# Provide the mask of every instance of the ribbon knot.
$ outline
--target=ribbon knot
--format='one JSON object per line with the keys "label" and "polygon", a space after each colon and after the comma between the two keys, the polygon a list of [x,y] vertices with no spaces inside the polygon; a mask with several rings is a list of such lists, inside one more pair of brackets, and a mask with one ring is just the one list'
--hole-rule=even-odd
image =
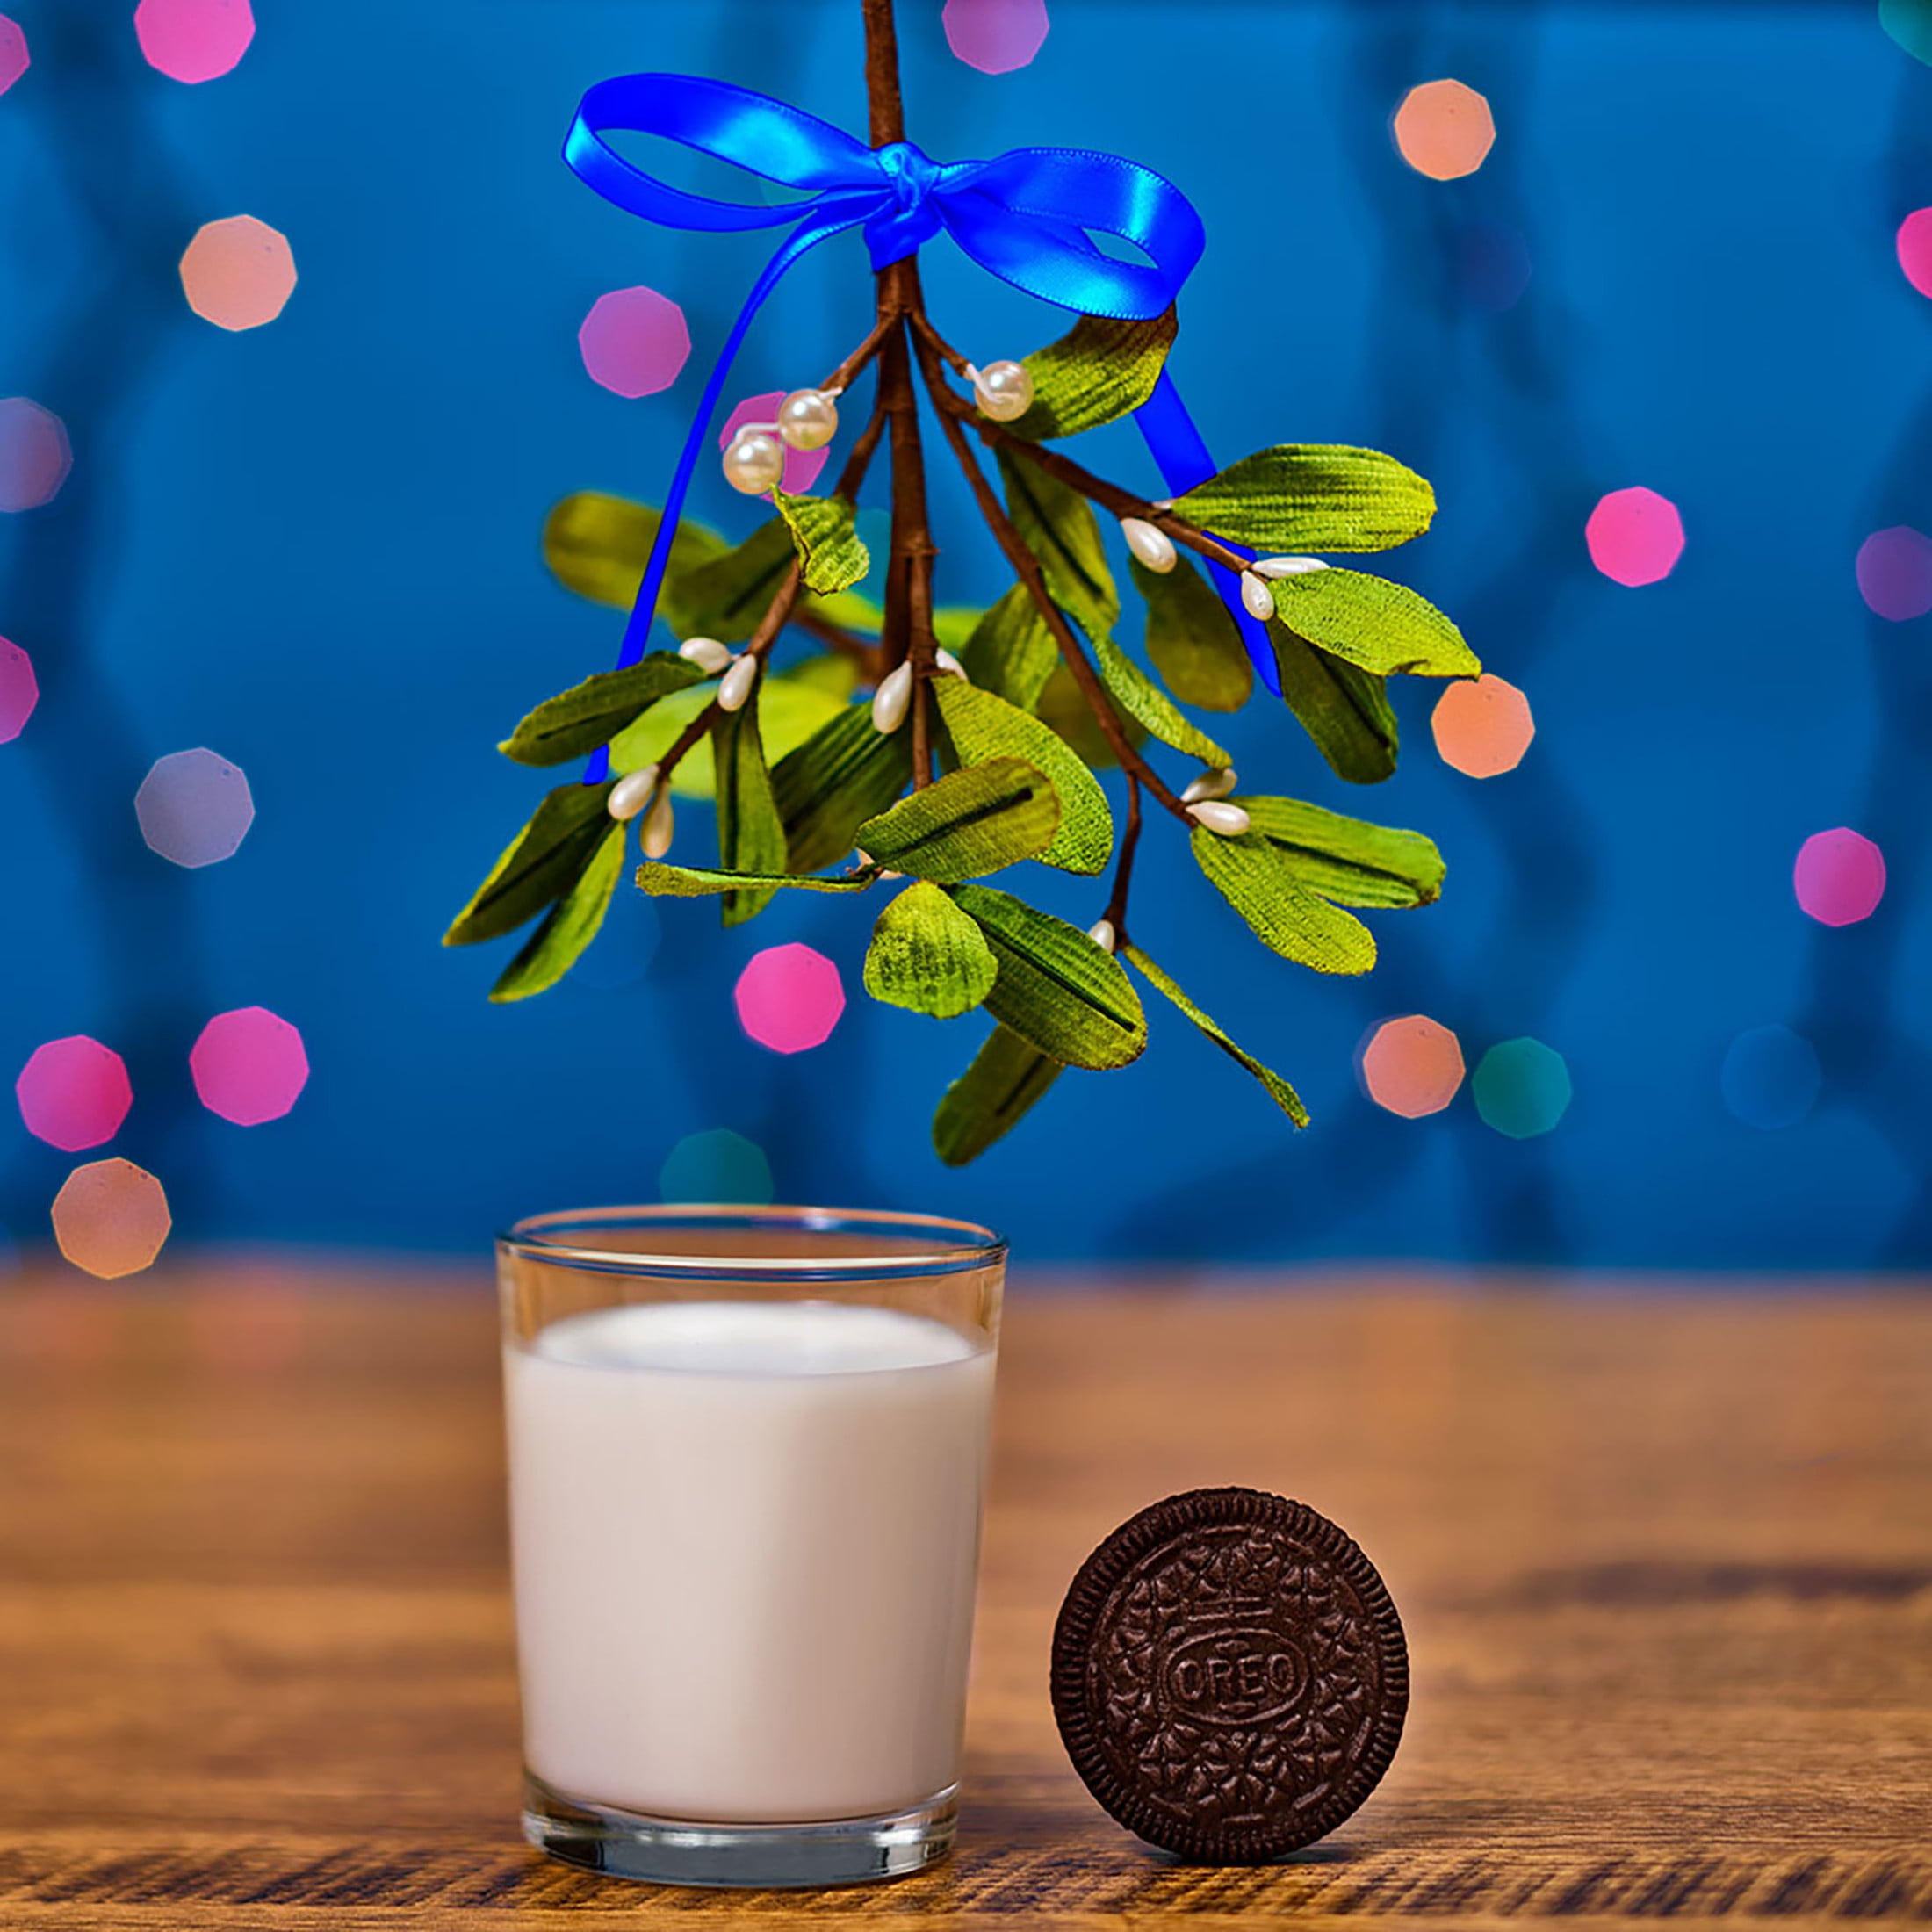
{"label": "ribbon knot", "polygon": [[866,221],[865,234],[873,260],[877,266],[910,254],[941,230],[942,223],[933,197],[943,170],[912,143],[899,141],[872,151],[895,198],[891,210],[882,210]]}
{"label": "ribbon knot", "polygon": [[[989,162],[936,162],[906,141],[870,148],[840,129],[775,98],[702,76],[644,74],[609,78],[587,90],[563,147],[566,163],[602,198],[648,222],[690,231],[728,232],[789,226],[791,229],[753,285],[717,357],[681,455],[617,661],[621,668],[641,660],[683,501],[732,361],[753,317],[779,280],[808,250],[838,233],[861,226],[875,270],[909,256],[943,229],[979,266],[1024,292],[1066,310],[1120,320],[1150,320],[1172,305],[1206,245],[1200,218],[1179,190],[1156,172],[1117,155],[1075,148],[1015,148]],[[777,206],[724,201],[676,189],[618,154],[607,137],[620,133],[650,133],[709,155],[808,196]],[[1214,472],[1178,395],[1164,377],[1141,420],[1169,491],[1178,495]],[[1264,631],[1243,613],[1230,576],[1220,587],[1271,688],[1275,672]],[[1146,262],[1121,261],[1100,251],[1089,236],[1107,233],[1137,248]],[[600,782],[608,768],[608,753],[597,753],[587,779]]]}

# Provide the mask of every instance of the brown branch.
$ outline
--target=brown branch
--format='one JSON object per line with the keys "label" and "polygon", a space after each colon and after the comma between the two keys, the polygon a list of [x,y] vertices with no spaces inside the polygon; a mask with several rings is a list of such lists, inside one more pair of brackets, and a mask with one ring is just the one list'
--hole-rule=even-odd
{"label": "brown branch", "polygon": [[1131,772],[1128,774],[1128,799],[1127,821],[1119,850],[1114,884],[1104,916],[1114,928],[1116,951],[1128,944],[1126,923],[1126,912],[1132,871],[1143,825],[1140,779]]}
{"label": "brown branch", "polygon": [[[790,615],[803,584],[802,566],[796,561],[785,573],[772,601],[741,653],[763,661]],[[710,729],[721,714],[715,697],[686,727],[659,762],[660,784],[666,784],[680,761]]]}
{"label": "brown branch", "polygon": [[912,318],[913,328],[933,350],[963,379],[969,379],[967,373],[970,365],[966,357],[944,338],[924,313],[920,312]]}
{"label": "brown branch", "polygon": [[819,386],[824,393],[842,393],[876,357],[891,325],[890,318],[880,318],[862,342]]}
{"label": "brown branch", "polygon": [[[1191,826],[1193,822],[1178,797],[1132,745],[1100,680],[1047,587],[1042,566],[984,476],[957,416],[941,408],[941,424],[984,517],[1019,580],[1026,586],[1067,667],[1126,773],[1135,777],[1178,818]],[[938,381],[930,351],[920,358],[929,389]]]}

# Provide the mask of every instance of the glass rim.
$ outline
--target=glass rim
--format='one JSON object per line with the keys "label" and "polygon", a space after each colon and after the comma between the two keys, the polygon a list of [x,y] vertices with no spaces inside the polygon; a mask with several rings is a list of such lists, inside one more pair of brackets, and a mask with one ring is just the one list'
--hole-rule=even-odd
{"label": "glass rim", "polygon": [[[519,1219],[495,1236],[497,1252],[551,1265],[623,1274],[647,1274],[689,1280],[854,1282],[958,1273],[1001,1263],[1008,1254],[1006,1239],[980,1224],[952,1218],[891,1210],[721,1203],[631,1205],[552,1211]],[[787,1229],[804,1237],[836,1234],[916,1241],[924,1236],[931,1244],[870,1255],[741,1256],[624,1249],[552,1238],[550,1230],[594,1236],[599,1229],[727,1230],[734,1226],[746,1230]]]}

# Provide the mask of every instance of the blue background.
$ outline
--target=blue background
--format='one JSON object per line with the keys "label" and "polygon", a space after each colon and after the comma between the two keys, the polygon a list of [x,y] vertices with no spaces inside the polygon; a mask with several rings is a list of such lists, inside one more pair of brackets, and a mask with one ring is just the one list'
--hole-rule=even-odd
{"label": "blue background", "polygon": [[[23,738],[0,749],[0,1070],[57,1034],[93,1033],[128,1057],[137,1106],[113,1148],[163,1177],[183,1239],[476,1248],[510,1214],[593,1199],[646,1198],[682,1135],[730,1127],[766,1149],[781,1197],[926,1207],[990,1219],[1034,1259],[1376,1256],[1703,1267],[1922,1265],[1932,1259],[1932,930],[1921,763],[1932,713],[1926,627],[1869,616],[1851,563],[1871,530],[1932,521],[1930,313],[1897,270],[1892,231],[1932,195],[1931,80],[1859,5],[1282,5],[1052,0],[1053,32],[1029,68],[989,78],[950,57],[934,0],[901,0],[911,133],[941,157],[1040,141],[1119,149],[1179,181],[1210,227],[1171,367],[1223,459],[1277,439],[1370,443],[1428,473],[1444,505],[1433,533],[1388,562],[1456,616],[1488,666],[1529,692],[1539,734],[1517,773],[1477,783],[1436,760],[1424,685],[1401,689],[1403,768],[1372,793],[1338,784],[1280,710],[1258,702],[1228,729],[1246,781],[1434,833],[1451,867],[1438,907],[1374,919],[1383,963],[1369,981],[1318,980],[1261,951],[1154,825],[1136,897],[1135,933],[1229,1028],[1299,1084],[1317,1120],[1297,1139],[1242,1076],[1175,1021],[1125,1074],[1070,1077],[1020,1132],[960,1174],[929,1153],[929,1113],[977,1033],[874,1007],[856,989],[869,915],[798,894],[729,935],[704,906],[672,905],[639,984],[605,956],[648,943],[649,907],[625,907],[591,977],[510,1010],[484,1001],[505,948],[443,952],[438,934],[543,788],[490,748],[530,703],[609,661],[620,624],[549,580],[536,546],[547,507],[574,488],[658,496],[709,359],[769,242],[652,232],[596,201],[555,158],[575,97],[604,74],[654,66],[730,77],[863,127],[852,0],[276,5],[232,76],[184,88],[142,65],[122,5],[11,0],[36,64],[0,105],[0,393],[32,395],[67,420],[76,460],[54,504],[0,521],[0,631],[32,653],[45,695]],[[1384,1115],[1358,1092],[1352,1055],[1378,1018],[1419,1010],[1457,1029],[1468,1053],[1531,1034],[1566,1056],[1576,1098],[1554,1134],[1512,1142],[1481,1124],[1468,1097],[1418,1123]],[[198,1107],[185,1055],[210,1013],[256,1003],[302,1028],[314,1075],[286,1121],[241,1130]],[[260,816],[236,858],[190,874],[145,850],[131,799],[155,756],[204,744],[246,768]],[[752,336],[732,395],[813,380],[864,332],[869,292],[856,238],[833,243],[796,275]],[[301,282],[280,321],[231,336],[187,312],[175,264],[201,222],[243,212],[290,236]],[[796,937],[836,959],[855,998],[829,1045],[788,1061],[739,1035],[729,993],[753,950]],[[627,403],[586,378],[573,337],[600,292],[641,282],[683,305],[698,349],[670,393]],[[1401,162],[1388,119],[1409,85],[1449,75],[1489,97],[1500,137],[1478,175],[1440,184]],[[1680,505],[1690,547],[1667,583],[1629,591],[1591,569],[1582,525],[1602,492],[1637,483]],[[1823,1091],[1801,1122],[1761,1132],[1726,1111],[1719,1069],[1738,1033],[1776,1023],[1814,1042]],[[1807,833],[1846,823],[1879,841],[1891,883],[1875,918],[1830,932],[1799,912],[1789,874]],[[935,315],[978,360],[1026,352],[1063,326],[939,248],[926,256]],[[942,602],[985,602],[1006,580],[954,477],[936,463]],[[0,1222],[32,1241],[69,1166],[0,1119]],[[1533,275],[1513,308],[1487,306],[1466,265],[1499,223],[1523,238]],[[1146,457],[1124,429],[1089,439],[1096,465],[1151,487]],[[753,520],[706,464],[693,508],[732,531]],[[1084,923],[1102,888],[1042,888]]]}

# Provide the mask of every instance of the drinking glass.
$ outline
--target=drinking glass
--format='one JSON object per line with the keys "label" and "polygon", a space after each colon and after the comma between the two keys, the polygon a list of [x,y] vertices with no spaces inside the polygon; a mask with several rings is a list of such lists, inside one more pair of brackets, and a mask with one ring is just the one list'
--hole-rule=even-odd
{"label": "drinking glass", "polygon": [[725,1207],[630,1208],[544,1215],[519,1222],[498,1241],[525,1781],[524,1835],[558,1857],[625,1877],[693,1885],[821,1885],[905,1875],[946,1856],[952,1840],[1006,1246],[984,1228],[908,1214]]}

